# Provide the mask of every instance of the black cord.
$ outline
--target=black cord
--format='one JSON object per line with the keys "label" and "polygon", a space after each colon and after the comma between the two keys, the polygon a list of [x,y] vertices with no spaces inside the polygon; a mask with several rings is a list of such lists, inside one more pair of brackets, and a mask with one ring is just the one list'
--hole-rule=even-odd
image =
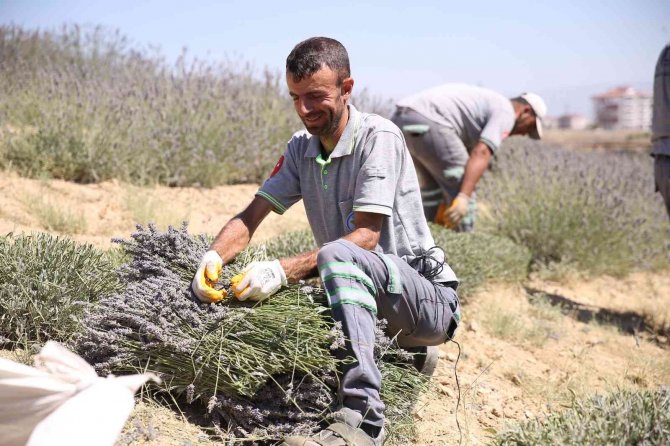
{"label": "black cord", "polygon": [[[446,257],[442,248],[436,245],[424,252],[419,256],[411,260],[409,264],[425,278],[431,280],[439,275],[443,271]],[[448,340],[458,346],[458,354],[454,366],[454,374],[458,393],[455,414],[456,423],[459,433],[459,446],[463,444],[463,435],[458,416],[458,412],[461,400],[461,389],[457,369],[458,363],[462,352],[460,344],[452,338]],[[431,253],[436,250],[442,251],[442,255],[441,260]]]}
{"label": "black cord", "polygon": [[459,446],[462,444],[463,439],[462,430],[459,422],[458,415],[458,410],[460,405],[461,397],[461,390],[457,370],[458,363],[461,355],[461,348],[460,344],[456,341],[452,339],[449,340],[458,346],[458,355],[455,362],[454,367],[454,374],[456,382],[458,394],[457,398],[457,402],[456,406],[455,415],[456,424],[459,432]]}
{"label": "black cord", "polygon": [[[445,257],[444,252],[440,246],[433,246],[418,256],[409,261],[409,265],[419,272],[422,276],[431,281],[443,271],[445,262]],[[438,250],[442,252],[442,256],[441,259],[432,254],[434,250]]]}

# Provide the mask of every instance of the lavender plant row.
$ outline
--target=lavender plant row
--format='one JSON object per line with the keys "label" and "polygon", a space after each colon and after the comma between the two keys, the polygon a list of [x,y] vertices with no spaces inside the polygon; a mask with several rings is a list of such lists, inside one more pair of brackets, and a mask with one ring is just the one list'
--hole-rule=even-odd
{"label": "lavender plant row", "polygon": [[[207,414],[225,440],[243,439],[269,441],[290,433],[312,432],[336,404],[334,392],[337,383],[336,360],[332,351],[343,344],[342,333],[329,317],[324,295],[319,289],[304,285],[285,288],[264,303],[254,305],[227,298],[223,303],[206,305],[198,302],[190,290],[190,282],[209,241],[204,237],[191,237],[185,227],[159,232],[151,224],[148,228],[139,227],[130,240],[118,240],[133,260],[119,269],[121,278],[127,286],[124,292],[100,300],[99,305],[86,314],[84,334],[78,339],[78,351],[102,373],[118,373],[133,372],[139,369],[156,371],[164,378],[164,390],[178,400],[194,404]],[[383,337],[381,327],[379,356],[396,361],[384,367],[386,392],[397,391],[389,410],[404,428],[395,434],[396,438],[404,438],[411,430],[411,413],[407,412],[426,383],[424,379],[407,366],[408,358]],[[219,286],[229,286],[229,281],[249,260],[266,255],[267,247],[253,247],[240,255],[235,263],[226,265]],[[310,234],[303,234],[308,237],[302,243],[313,243]],[[285,242],[276,241],[274,246],[285,246]]]}
{"label": "lavender plant row", "polygon": [[626,153],[575,152],[530,141],[514,138],[506,142],[499,154],[493,173],[483,181],[480,195],[490,209],[490,218],[482,219],[484,229],[510,238],[514,241],[529,248],[532,254],[534,268],[559,271],[575,270],[585,274],[623,274],[634,269],[651,269],[666,268],[670,263],[670,227],[660,198],[654,191],[652,160],[646,155]]}
{"label": "lavender plant row", "polygon": [[531,260],[531,253],[527,248],[514,242],[506,237],[478,232],[466,233],[458,233],[447,229],[439,225],[431,224],[430,228],[436,244],[444,250],[447,262],[454,270],[460,281],[458,291],[461,301],[465,301],[482,285],[487,281],[508,282],[512,283],[522,281],[527,277]]}
{"label": "lavender plant row", "polygon": [[490,444],[494,446],[553,445],[577,446],[586,444],[594,446],[617,445],[642,445],[657,446],[670,444],[670,393],[665,385],[656,390],[643,389],[639,390],[624,389],[603,395],[597,395],[585,400],[574,400],[571,406],[561,412],[553,413],[543,419],[533,419],[511,426],[499,432]]}
{"label": "lavender plant row", "polygon": [[215,64],[196,60],[184,54],[173,64],[168,64],[157,51],[132,48],[123,36],[98,28],[65,27],[59,31],[25,31],[20,26],[0,26],[0,108],[0,166],[13,168],[25,175],[45,175],[80,182],[96,182],[114,178],[140,184],[160,183],[177,186],[192,185],[210,186],[224,183],[257,182],[267,176],[292,133],[300,127],[288,96],[283,90],[284,76],[269,71],[261,72],[245,61],[231,61]]}
{"label": "lavender plant row", "polygon": [[[99,27],[93,29],[68,26],[56,31],[30,31],[14,25],[1,25],[0,34],[0,167],[13,169],[26,176],[49,176],[83,183],[104,181],[113,178],[138,184],[197,185],[207,187],[226,183],[259,182],[266,178],[282,152],[291,134],[302,127],[284,87],[284,77],[281,73],[258,69],[244,60],[227,60],[220,63],[210,63],[191,58],[184,52],[174,64],[168,64],[157,50],[132,46],[124,36]],[[367,111],[389,113],[392,108],[390,101],[380,99],[363,90],[354,100]]]}

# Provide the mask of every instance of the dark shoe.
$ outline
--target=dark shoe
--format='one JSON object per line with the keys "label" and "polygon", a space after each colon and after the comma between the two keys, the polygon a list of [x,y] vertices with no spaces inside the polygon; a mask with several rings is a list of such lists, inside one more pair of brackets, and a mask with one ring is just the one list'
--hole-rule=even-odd
{"label": "dark shoe", "polygon": [[426,376],[431,377],[434,373],[437,367],[439,352],[439,348],[436,346],[423,346],[409,350],[416,354],[414,354],[414,366],[418,371]]}
{"label": "dark shoe", "polygon": [[312,436],[292,436],[285,438],[281,446],[382,446],[385,438],[385,430],[382,428],[377,438],[372,438],[364,431],[358,427],[362,422],[362,417],[360,413],[347,408],[344,408],[333,414],[333,423],[323,430]]}

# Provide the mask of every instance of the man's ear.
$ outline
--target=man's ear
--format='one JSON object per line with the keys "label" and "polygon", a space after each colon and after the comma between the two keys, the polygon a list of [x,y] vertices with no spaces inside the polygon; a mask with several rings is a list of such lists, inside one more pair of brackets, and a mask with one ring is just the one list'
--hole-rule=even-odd
{"label": "man's ear", "polygon": [[348,100],[351,95],[353,90],[354,82],[353,78],[349,77],[347,77],[342,81],[341,88],[341,94],[344,98],[346,100],[347,98]]}

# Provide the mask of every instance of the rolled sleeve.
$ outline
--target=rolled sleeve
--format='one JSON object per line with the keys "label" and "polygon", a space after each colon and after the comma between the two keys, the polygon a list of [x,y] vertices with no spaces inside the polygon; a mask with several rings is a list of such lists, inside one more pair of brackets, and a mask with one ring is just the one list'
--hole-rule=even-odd
{"label": "rolled sleeve", "polygon": [[401,161],[405,151],[404,143],[401,137],[389,131],[382,131],[373,135],[366,144],[366,149],[367,156],[358,175],[353,206],[353,211],[376,213],[388,216],[392,215]]}

